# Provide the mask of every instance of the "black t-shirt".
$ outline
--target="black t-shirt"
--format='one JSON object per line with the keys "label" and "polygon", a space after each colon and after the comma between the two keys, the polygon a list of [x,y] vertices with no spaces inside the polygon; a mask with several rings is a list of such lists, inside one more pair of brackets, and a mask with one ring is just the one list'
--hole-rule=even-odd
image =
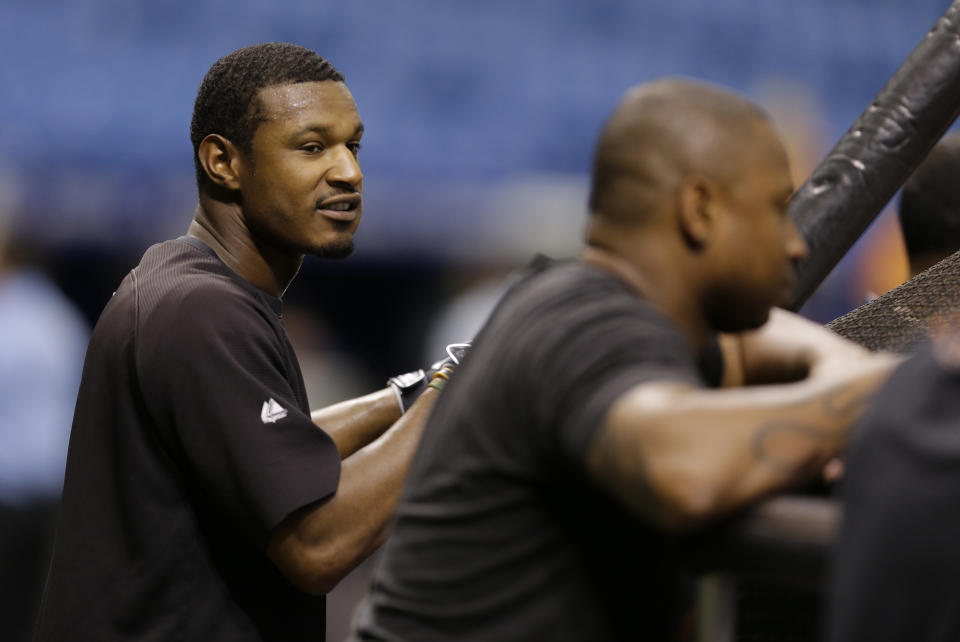
{"label": "black t-shirt", "polygon": [[913,642],[960,641],[960,364],[942,365],[928,347],[899,367],[877,394],[850,449],[843,486],[844,520],[835,553],[829,617],[832,642],[883,641]]}
{"label": "black t-shirt", "polygon": [[655,379],[703,385],[696,358],[687,342],[663,315],[607,272],[575,262],[552,264],[541,261],[508,292],[476,339],[471,352],[440,399],[426,429],[397,512],[395,528],[385,546],[370,595],[358,614],[356,637],[365,640],[429,640],[488,641],[668,639],[680,607],[677,542],[633,518],[590,482],[584,466],[589,443],[613,402],[631,387]]}
{"label": "black t-shirt", "polygon": [[265,556],[269,532],[291,511],[334,494],[339,480],[340,460],[333,440],[312,423],[298,363],[281,322],[281,303],[232,273],[202,242],[186,237],[152,246],[121,284],[97,322],[87,353],[71,435],[62,505],[51,568],[41,608],[38,641],[323,640],[325,600],[299,592]]}

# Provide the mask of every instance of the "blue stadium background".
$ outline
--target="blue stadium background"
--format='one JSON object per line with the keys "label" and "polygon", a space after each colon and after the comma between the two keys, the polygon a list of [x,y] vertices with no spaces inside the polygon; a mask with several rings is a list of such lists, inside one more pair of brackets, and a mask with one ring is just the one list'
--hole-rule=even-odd
{"label": "blue stadium background", "polygon": [[[442,342],[465,339],[498,292],[497,282],[537,251],[560,255],[575,251],[583,227],[592,140],[626,87],[662,75],[688,75],[733,87],[767,107],[786,135],[799,183],[866,106],[949,4],[949,0],[498,0],[359,0],[336,2],[308,0],[0,0],[0,232],[11,229],[17,245],[47,272],[93,323],[118,283],[149,244],[183,233],[196,203],[188,128],[196,89],[211,62],[236,48],[261,41],[285,40],[316,49],[344,72],[367,126],[361,160],[365,176],[365,208],[354,257],[344,263],[308,260],[286,297],[285,320],[299,354],[314,406],[370,391],[392,374],[425,363]],[[897,275],[898,239],[888,211],[838,267],[804,310],[807,315],[825,322],[858,304],[879,275]],[[370,570],[366,564],[330,595],[329,640],[341,639]]]}
{"label": "blue stadium background", "polygon": [[443,255],[441,240],[455,231],[487,240],[493,248],[515,230],[501,220],[524,216],[501,198],[494,207],[486,196],[523,177],[539,177],[539,184],[583,180],[588,167],[591,142],[604,116],[628,85],[669,73],[709,79],[756,96],[758,87],[776,77],[804,87],[820,102],[827,143],[832,143],[855,118],[949,4],[946,0],[673,0],[669,2],[609,0],[545,0],[468,2],[357,0],[351,2],[219,0],[4,0],[0,7],[0,175],[6,195],[3,204],[42,243],[100,243],[138,246],[182,229],[192,209],[191,154],[187,132],[195,91],[204,72],[215,59],[239,46],[266,40],[286,40],[317,49],[345,73],[368,127],[362,157],[369,194],[358,259],[424,252]]}

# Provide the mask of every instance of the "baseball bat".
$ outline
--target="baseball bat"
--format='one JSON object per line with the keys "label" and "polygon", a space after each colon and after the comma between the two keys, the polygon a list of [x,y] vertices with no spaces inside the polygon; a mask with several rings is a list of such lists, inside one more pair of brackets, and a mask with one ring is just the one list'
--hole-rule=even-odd
{"label": "baseball bat", "polygon": [[809,247],[809,256],[797,266],[798,276],[791,309],[798,310],[889,201],[960,113],[960,0],[955,0],[868,106],[795,194],[789,205],[789,212],[794,218]]}

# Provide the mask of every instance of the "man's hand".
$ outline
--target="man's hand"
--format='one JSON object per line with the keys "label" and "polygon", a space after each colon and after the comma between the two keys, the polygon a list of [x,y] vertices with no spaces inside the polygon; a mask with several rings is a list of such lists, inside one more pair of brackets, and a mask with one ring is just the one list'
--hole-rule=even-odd
{"label": "man's hand", "polygon": [[471,346],[471,343],[453,343],[445,347],[447,356],[432,364],[427,371],[421,369],[395,376],[390,378],[387,383],[395,392],[398,404],[402,413],[406,412],[429,385],[442,390],[443,384],[433,384],[434,380],[439,378],[444,382],[448,380],[455,367],[459,365]]}
{"label": "man's hand", "polygon": [[724,386],[778,383],[798,381],[810,376],[820,376],[838,368],[842,368],[852,360],[867,358],[871,354],[866,349],[841,337],[835,333],[794,313],[774,308],[767,323],[759,329],[736,334],[721,335],[720,342],[724,357],[725,369]]}

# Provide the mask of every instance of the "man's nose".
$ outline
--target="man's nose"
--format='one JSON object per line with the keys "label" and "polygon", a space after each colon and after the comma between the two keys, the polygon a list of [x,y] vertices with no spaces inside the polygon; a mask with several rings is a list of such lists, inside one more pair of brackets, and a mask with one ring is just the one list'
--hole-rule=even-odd
{"label": "man's nose", "polygon": [[363,176],[356,156],[347,146],[341,145],[333,150],[336,154],[333,164],[328,173],[327,178],[328,182],[344,183],[358,189],[362,182]]}
{"label": "man's nose", "polygon": [[808,257],[809,251],[807,244],[792,218],[788,216],[789,221],[788,225],[786,245],[786,252],[788,257],[793,261],[801,261]]}

